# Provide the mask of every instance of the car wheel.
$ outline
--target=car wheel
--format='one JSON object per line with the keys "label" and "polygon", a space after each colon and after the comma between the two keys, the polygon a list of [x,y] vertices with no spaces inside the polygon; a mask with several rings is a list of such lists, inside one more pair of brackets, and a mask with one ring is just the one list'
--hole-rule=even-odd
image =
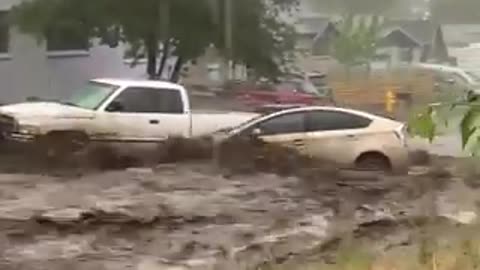
{"label": "car wheel", "polygon": [[360,156],[357,160],[355,164],[355,167],[360,170],[377,171],[391,172],[392,168],[391,164],[388,158],[382,154],[380,153],[368,153]]}

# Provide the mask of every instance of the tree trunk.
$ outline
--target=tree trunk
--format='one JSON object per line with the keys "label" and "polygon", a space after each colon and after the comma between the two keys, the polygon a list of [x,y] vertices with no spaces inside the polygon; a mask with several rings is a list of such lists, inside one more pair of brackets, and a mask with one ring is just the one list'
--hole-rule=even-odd
{"label": "tree trunk", "polygon": [[159,68],[157,73],[157,77],[160,78],[161,78],[165,69],[166,64],[168,59],[170,55],[169,53],[170,51],[170,41],[167,39],[165,39],[164,44],[162,56],[160,61]]}
{"label": "tree trunk", "polygon": [[159,18],[160,16],[159,23],[159,29],[161,29],[161,34],[162,34],[161,38],[163,39],[163,52],[162,56],[157,73],[157,78],[162,78],[163,73],[165,69],[165,66],[170,55],[170,17],[170,0],[164,0],[159,2]]}
{"label": "tree trunk", "polygon": [[184,63],[183,62],[183,58],[180,56],[178,56],[178,58],[172,73],[172,75],[170,79],[171,82],[177,83],[179,80],[181,75],[181,71]]}
{"label": "tree trunk", "polygon": [[145,39],[146,50],[147,56],[147,72],[148,76],[151,80],[156,78],[157,48],[157,39],[156,39],[154,34],[151,34],[150,36]]}

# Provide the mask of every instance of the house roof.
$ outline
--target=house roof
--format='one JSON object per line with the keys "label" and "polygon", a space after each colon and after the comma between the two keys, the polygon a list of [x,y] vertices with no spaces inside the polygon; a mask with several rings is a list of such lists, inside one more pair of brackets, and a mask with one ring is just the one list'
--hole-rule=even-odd
{"label": "house roof", "polygon": [[393,31],[399,30],[413,39],[417,43],[420,45],[427,45],[432,44],[435,34],[439,26],[431,21],[429,20],[390,20],[384,22],[385,36],[389,35]]}
{"label": "house roof", "polygon": [[423,46],[417,40],[408,33],[400,28],[397,28],[392,30],[381,38],[378,45],[387,47],[395,45],[396,46],[403,48],[409,48]]}
{"label": "house roof", "polygon": [[297,33],[307,35],[317,36],[319,33],[323,33],[328,26],[331,22],[331,18],[321,17],[312,17],[308,18],[301,18],[297,23]]}

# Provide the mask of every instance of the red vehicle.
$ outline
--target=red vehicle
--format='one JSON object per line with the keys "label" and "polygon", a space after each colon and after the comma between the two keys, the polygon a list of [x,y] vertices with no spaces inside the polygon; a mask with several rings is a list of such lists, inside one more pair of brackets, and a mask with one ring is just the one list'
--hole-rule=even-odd
{"label": "red vehicle", "polygon": [[271,108],[275,107],[280,108],[286,108],[302,106],[308,106],[325,104],[325,97],[320,96],[314,86],[302,80],[288,80],[274,85],[270,84],[258,84],[250,88],[244,88],[238,91],[235,98],[243,104],[257,111],[264,110],[264,108]]}

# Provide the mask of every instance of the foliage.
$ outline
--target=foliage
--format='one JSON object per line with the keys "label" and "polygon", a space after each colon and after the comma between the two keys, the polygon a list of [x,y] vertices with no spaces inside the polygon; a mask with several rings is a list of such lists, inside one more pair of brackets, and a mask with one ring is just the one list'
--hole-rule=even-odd
{"label": "foliage", "polygon": [[437,136],[441,125],[449,125],[455,115],[460,111],[460,119],[457,130],[461,135],[463,149],[476,156],[480,154],[480,102],[471,99],[470,101],[445,103],[434,104],[429,106],[420,112],[413,115],[409,121],[409,130],[412,135],[427,138],[431,141]]}
{"label": "foliage", "polygon": [[[13,9],[13,19],[22,31],[33,35],[40,40],[44,39],[45,33],[59,24],[67,24],[72,26],[72,31],[79,31],[85,34],[85,39],[92,40],[96,38],[113,47],[122,42],[130,44],[129,54],[138,57],[146,55],[148,62],[147,73],[153,78],[162,73],[163,65],[158,65],[158,58],[161,54],[168,56],[172,53],[180,59],[180,65],[201,56],[207,47],[214,43],[227,57],[224,34],[225,19],[222,12],[225,0],[140,0],[133,2],[129,0],[34,0],[24,1]],[[284,54],[293,48],[292,29],[277,15],[294,7],[297,0],[273,0],[269,1],[245,0],[243,1],[233,1],[233,42],[235,49],[232,58],[237,63],[245,63],[262,75],[276,75],[285,62]]]}
{"label": "foliage", "polygon": [[[238,63],[243,63],[254,69],[255,73],[258,77],[275,77],[279,75],[289,63],[289,52],[293,52],[294,44],[294,28],[282,19],[281,14],[287,13],[291,7],[295,6],[296,1],[286,0],[276,0],[274,6],[269,6],[267,1],[249,0],[243,0],[241,1],[232,1],[234,6],[235,13],[234,20],[233,51],[233,60]],[[225,48],[224,40],[223,36],[217,44],[217,48]]]}
{"label": "foliage", "polygon": [[339,62],[347,67],[362,65],[369,65],[371,60],[374,58],[377,50],[377,43],[379,32],[381,28],[379,21],[376,17],[368,24],[365,18],[358,23],[360,24],[354,24],[353,16],[347,16],[342,23],[339,29],[339,34],[334,41],[334,50],[333,55]]}

